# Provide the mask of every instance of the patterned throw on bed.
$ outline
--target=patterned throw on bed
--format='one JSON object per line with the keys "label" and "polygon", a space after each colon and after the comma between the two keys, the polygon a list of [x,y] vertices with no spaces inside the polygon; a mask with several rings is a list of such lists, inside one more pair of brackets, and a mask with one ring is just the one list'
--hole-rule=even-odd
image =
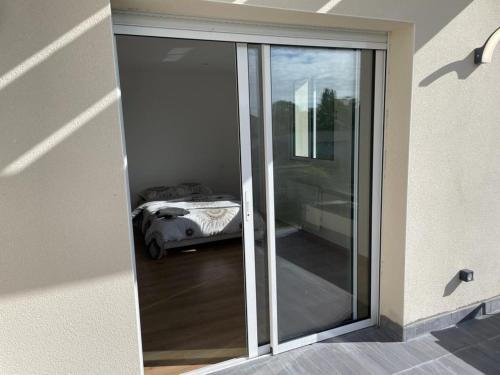
{"label": "patterned throw on bed", "polygon": [[[242,226],[241,203],[232,196],[228,195],[195,195],[188,197],[166,201],[155,201],[144,203],[135,209],[133,216],[142,220],[137,220],[145,237],[145,242],[152,256],[159,259],[167,249],[182,246],[195,239],[202,239],[212,240],[242,236]],[[263,231],[263,223],[261,218],[255,220],[257,232]],[[159,252],[163,253],[154,256],[154,252]],[[151,248],[154,244],[155,249]]]}

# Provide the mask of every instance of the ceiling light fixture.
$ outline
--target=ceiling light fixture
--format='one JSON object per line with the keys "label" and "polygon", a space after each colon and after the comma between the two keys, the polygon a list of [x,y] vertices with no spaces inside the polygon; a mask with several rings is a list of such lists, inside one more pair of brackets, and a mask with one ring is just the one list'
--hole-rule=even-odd
{"label": "ceiling light fixture", "polygon": [[474,60],[475,64],[479,64],[490,63],[492,60],[493,53],[496,47],[500,41],[500,26],[492,33],[483,46],[475,49],[474,54]]}
{"label": "ceiling light fixture", "polygon": [[183,58],[189,51],[193,49],[192,47],[177,47],[169,50],[167,54],[162,60],[162,62],[175,62]]}

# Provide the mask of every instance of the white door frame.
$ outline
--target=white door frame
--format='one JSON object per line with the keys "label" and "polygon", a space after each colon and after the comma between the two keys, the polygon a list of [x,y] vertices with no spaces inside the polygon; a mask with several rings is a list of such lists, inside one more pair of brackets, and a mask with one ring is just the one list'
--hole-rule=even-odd
{"label": "white door frame", "polygon": [[243,232],[245,275],[246,309],[247,329],[247,345],[249,358],[253,358],[258,356],[258,339],[257,335],[258,329],[257,321],[256,286],[254,240],[254,229],[253,206],[251,151],[250,115],[249,94],[248,61],[247,43],[237,43],[236,47],[237,59],[237,64],[239,107],[240,147],[242,208],[243,220]]}
{"label": "white door frame", "polygon": [[[244,247],[248,358],[238,358],[189,372],[195,374],[205,374],[243,363],[270,352],[276,354],[357,330],[378,324],[379,306],[379,275],[383,134],[385,85],[385,60],[387,45],[387,34],[377,32],[359,32],[334,29],[297,28],[292,26],[241,23],[165,16],[165,17],[123,12],[113,13],[113,31],[115,35],[129,35],[236,42],[239,106],[242,203],[242,210],[244,217]],[[270,45],[289,45],[336,48],[365,49],[375,50],[375,63],[372,162],[372,205],[371,250],[371,318],[283,343],[278,344],[276,281],[276,259],[274,235],[274,204],[272,142],[272,124],[270,74]],[[270,315],[270,345],[258,348],[253,214],[250,124],[247,43],[262,44],[263,113],[264,119],[264,127],[267,223]]]}

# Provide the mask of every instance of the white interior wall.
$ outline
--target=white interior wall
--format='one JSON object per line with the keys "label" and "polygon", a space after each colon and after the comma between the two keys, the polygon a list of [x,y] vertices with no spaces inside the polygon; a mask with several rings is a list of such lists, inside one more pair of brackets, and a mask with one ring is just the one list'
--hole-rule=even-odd
{"label": "white interior wall", "polygon": [[[146,40],[152,38],[133,38],[119,36],[117,42],[118,50],[130,190],[133,204],[137,201],[138,193],[149,186],[172,186],[187,182],[200,182],[209,187],[216,193],[225,193],[240,197],[238,122],[234,44],[162,39]],[[201,42],[203,51],[191,50],[177,62],[154,61],[158,48],[166,55],[175,48],[199,48]],[[125,61],[132,54],[140,53],[143,58],[132,63]]]}

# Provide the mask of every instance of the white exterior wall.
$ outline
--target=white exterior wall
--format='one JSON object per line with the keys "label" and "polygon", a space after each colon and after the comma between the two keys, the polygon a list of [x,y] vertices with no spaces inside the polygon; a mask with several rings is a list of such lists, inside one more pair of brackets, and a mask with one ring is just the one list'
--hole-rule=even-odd
{"label": "white exterior wall", "polygon": [[[0,60],[0,203],[2,249],[0,255],[0,372],[7,374],[48,373],[117,374],[140,373],[141,363],[130,236],[122,144],[109,13],[106,0],[78,1],[52,1],[51,3],[1,1],[0,50],[7,51]],[[115,7],[193,15],[382,30],[390,31],[385,151],[381,294],[381,312],[402,325],[500,294],[499,252],[500,232],[496,230],[500,217],[500,126],[500,48],[495,52],[493,63],[475,69],[470,55],[500,23],[500,3],[496,0],[288,0],[249,0],[246,4],[306,11],[291,15],[278,10],[192,1],[121,1],[112,2]],[[463,266],[477,271],[474,283],[457,285],[451,279]],[[413,44],[413,27],[403,23],[340,17],[334,14],[414,22],[415,48]],[[318,16],[318,11],[328,11],[333,16]],[[409,90],[413,71],[413,91]]]}
{"label": "white exterior wall", "polygon": [[[471,50],[482,45],[487,38],[500,24],[500,2],[493,0],[475,0],[415,52],[414,87],[408,184],[405,299],[405,323],[410,322],[500,295],[500,234],[498,230],[500,217],[500,47],[496,50],[492,64],[475,67]],[[475,271],[475,282],[459,284],[457,273],[461,268],[469,268]]]}
{"label": "white exterior wall", "polygon": [[50,2],[28,1],[1,1],[0,44],[0,184],[0,374],[139,374],[142,370],[131,259],[118,97],[113,53],[109,2],[100,0],[82,1],[59,0]]}

